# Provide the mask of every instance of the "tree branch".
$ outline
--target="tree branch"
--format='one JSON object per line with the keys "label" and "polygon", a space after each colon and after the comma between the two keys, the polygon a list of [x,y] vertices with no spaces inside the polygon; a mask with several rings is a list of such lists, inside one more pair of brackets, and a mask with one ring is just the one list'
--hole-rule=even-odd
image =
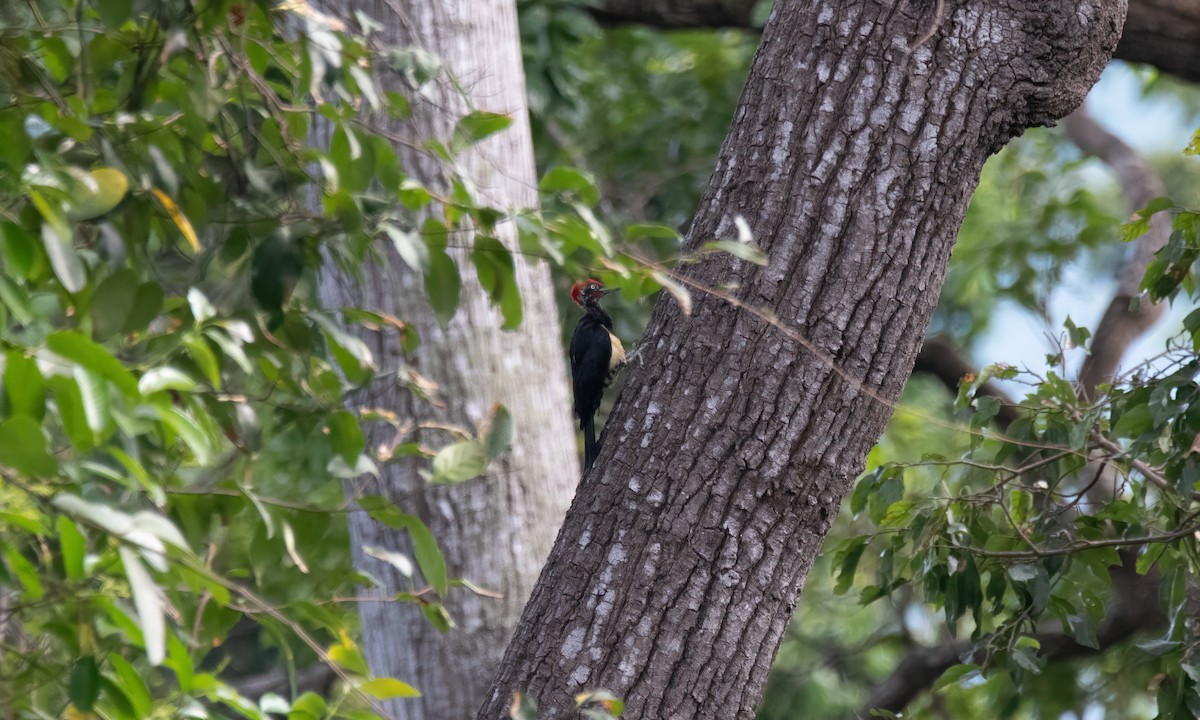
{"label": "tree branch", "polygon": [[[1093,398],[1097,384],[1106,382],[1113,376],[1124,353],[1135,340],[1158,320],[1163,311],[1162,305],[1144,298],[1131,310],[1131,301],[1141,296],[1140,283],[1156,252],[1167,243],[1171,230],[1171,219],[1167,213],[1159,213],[1151,221],[1150,230],[1138,240],[1132,255],[1120,272],[1118,289],[1095,331],[1090,351],[1081,368],[1078,379],[1082,398]],[[1064,127],[1069,138],[1085,153],[1099,158],[1113,170],[1131,211],[1136,211],[1144,207],[1152,200],[1165,194],[1164,185],[1155,170],[1132,148],[1102,127],[1082,107],[1064,120]]]}
{"label": "tree branch", "polygon": [[753,11],[759,0],[605,0],[589,10],[599,22],[607,24],[640,24],[665,29],[735,27],[750,28]]}
{"label": "tree branch", "polygon": [[[1200,4],[1194,0],[1130,0],[1123,36],[1113,57],[1131,62],[1148,64],[1184,80],[1200,83]],[[604,0],[590,12],[603,24],[640,24],[663,29],[682,29],[710,27],[735,27],[755,29],[752,25],[756,0]]]}
{"label": "tree branch", "polygon": [[[1062,631],[1057,623],[1044,624],[1036,636],[1041,646],[1041,656],[1048,661],[1062,661],[1101,653],[1136,634],[1162,626],[1167,621],[1157,602],[1158,578],[1152,573],[1145,576],[1137,575],[1135,553],[1123,552],[1122,557],[1123,565],[1111,568],[1111,574],[1117,599],[1097,632],[1097,648],[1081,645],[1074,637]],[[964,639],[936,646],[916,646],[903,659],[889,677],[873,689],[868,700],[858,712],[857,718],[871,718],[871,709],[883,709],[898,713],[919,694],[932,685],[950,667],[965,660],[980,662],[984,660],[982,649],[971,655],[972,643]]]}
{"label": "tree branch", "polygon": [[1131,0],[1123,34],[1114,57],[1132,62],[1147,63],[1187,81],[1200,82],[1200,4],[1193,0]]}
{"label": "tree branch", "polygon": [[[278,666],[268,671],[227,681],[240,694],[250,699],[256,700],[267,693],[273,693],[283,696],[290,695],[290,687],[288,675],[284,668]],[[334,677],[334,673],[328,665],[319,663],[296,671],[296,695],[311,691],[323,694]]]}

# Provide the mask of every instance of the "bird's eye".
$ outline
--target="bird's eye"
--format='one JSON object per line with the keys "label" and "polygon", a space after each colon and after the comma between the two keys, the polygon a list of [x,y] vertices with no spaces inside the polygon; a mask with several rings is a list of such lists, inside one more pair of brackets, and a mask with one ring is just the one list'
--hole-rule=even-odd
{"label": "bird's eye", "polygon": [[591,284],[590,287],[591,290],[598,290],[599,288],[600,287],[596,284]]}

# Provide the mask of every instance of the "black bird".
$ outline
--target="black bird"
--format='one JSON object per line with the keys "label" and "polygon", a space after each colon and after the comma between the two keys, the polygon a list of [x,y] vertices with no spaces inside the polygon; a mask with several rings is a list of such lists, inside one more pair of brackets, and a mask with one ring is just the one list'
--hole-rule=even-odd
{"label": "black bird", "polygon": [[572,300],[583,309],[584,314],[577,323],[569,348],[574,396],[574,410],[585,438],[585,471],[592,466],[599,450],[595,432],[595,415],[601,403],[603,392],[627,361],[622,343],[612,332],[613,324],[609,314],[598,304],[601,298],[612,291],[597,280],[590,279],[573,284],[571,291]]}

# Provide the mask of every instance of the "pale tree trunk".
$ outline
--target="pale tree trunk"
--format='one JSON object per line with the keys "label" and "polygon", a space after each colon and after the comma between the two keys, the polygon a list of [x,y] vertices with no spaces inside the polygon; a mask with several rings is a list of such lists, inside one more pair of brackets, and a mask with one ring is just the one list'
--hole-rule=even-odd
{"label": "pale tree trunk", "polygon": [[500,718],[514,691],[527,691],[541,702],[544,719],[570,716],[573,692],[603,686],[627,701],[626,718],[750,718],[759,700],[774,656],[805,579],[843,497],[889,417],[923,339],[955,237],[985,158],[1027,127],[1051,122],[1075,109],[1106,64],[1121,32],[1124,0],[779,1],[771,15],[722,154],[685,244],[690,251],[710,239],[734,237],[736,216],[743,217],[770,258],[767,268],[717,256],[679,270],[691,287],[724,288],[738,303],[696,289],[690,317],[670,298],[659,300],[613,415],[595,469],[585,477],[512,641],[481,719]]}
{"label": "pale tree trunk", "polygon": [[[507,407],[515,421],[512,451],[493,463],[486,477],[451,486],[428,486],[417,473],[428,463],[403,462],[386,466],[380,483],[355,483],[356,493],[383,493],[404,510],[422,516],[445,551],[450,574],[504,594],[498,601],[455,589],[446,605],[458,628],[441,635],[423,617],[417,605],[374,601],[360,604],[363,642],[372,672],[413,683],[424,698],[389,702],[392,718],[467,718],[481,701],[570,500],[579,473],[557,314],[548,269],[516,258],[516,275],[524,302],[524,321],[519,330],[503,332],[497,311],[490,307],[462,250],[451,250],[463,272],[461,307],[447,330],[440,329],[426,300],[420,276],[407,269],[390,248],[384,264],[365,267],[364,282],[328,271],[322,297],[329,307],[356,306],[389,313],[417,327],[422,342],[413,359],[406,364],[394,335],[364,334],[381,366],[381,377],[355,404],[392,410],[402,421],[451,423],[475,429],[497,401]],[[443,59],[448,69],[424,99],[412,93],[413,117],[403,122],[376,121],[412,143],[395,147],[408,174],[442,189],[441,166],[416,148],[428,139],[448,140],[457,118],[473,108],[512,115],[513,125],[460,158],[460,167],[474,183],[481,200],[502,208],[536,206],[536,180],[529,130],[515,8],[512,0],[367,0],[329,7],[351,20],[356,9],[384,24],[387,42],[423,48]],[[399,535],[356,510],[349,519],[356,565],[385,583],[372,593],[384,598],[409,587],[392,567],[362,553],[364,545],[407,550]],[[397,379],[395,370],[407,367],[436,382],[443,409],[413,398]],[[392,441],[391,430],[374,422],[367,437],[371,446]],[[496,230],[503,241],[515,249],[513,225],[505,222]],[[445,442],[444,432],[422,432],[421,441],[436,446]],[[470,246],[470,234],[456,233],[451,246]]]}

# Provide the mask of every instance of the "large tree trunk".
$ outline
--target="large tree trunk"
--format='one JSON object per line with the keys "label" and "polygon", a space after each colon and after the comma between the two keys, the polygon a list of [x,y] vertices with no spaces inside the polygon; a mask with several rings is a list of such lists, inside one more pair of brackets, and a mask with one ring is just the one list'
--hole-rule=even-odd
{"label": "large tree trunk", "polygon": [[[415,398],[397,381],[395,371],[406,366],[395,337],[365,336],[381,363],[381,378],[356,404],[393,410],[404,420],[478,426],[496,401],[506,405],[515,421],[512,450],[492,465],[486,477],[451,486],[427,486],[417,472],[428,463],[403,462],[385,467],[382,480],[357,491],[385,494],[406,511],[420,514],[444,549],[450,574],[503,593],[501,601],[455,590],[447,604],[458,629],[441,635],[426,621],[417,605],[373,601],[360,605],[365,650],[372,672],[412,682],[424,693],[420,700],[391,701],[388,708],[392,718],[467,718],[479,705],[563,516],[577,480],[578,465],[558,322],[550,277],[544,265],[516,259],[516,274],[524,302],[524,322],[518,331],[501,332],[499,314],[491,308],[461,250],[455,252],[463,273],[462,305],[448,329],[442,331],[426,301],[419,274],[410,272],[390,249],[385,263],[364,268],[365,282],[330,272],[324,284],[324,301],[331,306],[360,306],[393,314],[417,327],[422,343],[408,366],[437,383],[443,410]],[[358,9],[385,25],[386,41],[424,48],[442,58],[457,85],[444,72],[426,97],[412,96],[413,118],[403,122],[376,121],[412,143],[396,147],[407,173],[440,188],[442,165],[419,150],[422,140],[449,138],[457,118],[472,108],[511,114],[513,126],[460,157],[460,165],[483,200],[499,207],[533,207],[538,200],[515,10],[512,0],[363,0],[331,8],[351,19]],[[394,568],[362,553],[363,546],[407,549],[396,532],[374,522],[363,512],[354,512],[349,520],[356,565],[385,583],[374,593],[384,599],[409,586]],[[368,436],[369,447],[392,440],[390,429],[377,422]],[[502,240],[516,248],[511,223],[497,228]],[[422,435],[423,442],[438,446],[445,436],[434,430]],[[455,235],[456,245],[469,245],[469,237]]]}
{"label": "large tree trunk", "polygon": [[767,268],[719,257],[679,269],[686,285],[725,289],[737,303],[696,289],[690,317],[671,299],[659,300],[613,416],[595,469],[585,477],[517,630],[480,720],[501,717],[513,691],[527,691],[540,700],[545,718],[567,717],[575,691],[602,686],[627,700],[627,718],[749,718],[760,698],[767,673],[804,581],[843,497],[881,431],[912,367],[940,288],[953,240],[986,157],[1028,126],[1052,122],[1078,105],[1107,62],[1120,34],[1124,0],[779,1],[769,21],[720,160],[687,239],[687,249],[736,234],[734,218],[743,217],[770,258]]}

